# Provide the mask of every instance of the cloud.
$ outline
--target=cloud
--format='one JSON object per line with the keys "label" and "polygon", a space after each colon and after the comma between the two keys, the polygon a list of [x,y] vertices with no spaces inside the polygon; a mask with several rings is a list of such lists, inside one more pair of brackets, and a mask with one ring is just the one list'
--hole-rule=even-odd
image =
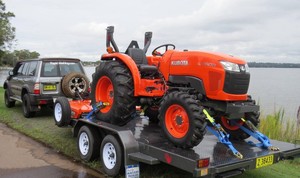
{"label": "cloud", "polygon": [[298,30],[300,26],[300,1],[296,0],[275,1],[271,0],[208,0],[200,1],[188,0],[184,2],[167,0],[163,1],[154,0],[150,1],[142,0],[134,2],[128,1],[114,1],[92,0],[87,2],[82,0],[46,0],[42,3],[38,0],[29,0],[25,3],[21,0],[6,0],[7,9],[15,13],[16,17],[13,22],[17,29],[18,48],[23,48],[37,51],[44,55],[77,55],[87,60],[92,60],[100,54],[105,52],[105,28],[109,25],[115,25],[115,39],[121,51],[126,49],[131,40],[137,40],[142,47],[145,31],[153,31],[152,45],[150,47],[149,52],[157,46],[166,43],[174,43],[178,49],[201,50],[216,51],[230,54],[244,58],[248,61],[291,62],[298,62],[300,57],[300,36]]}

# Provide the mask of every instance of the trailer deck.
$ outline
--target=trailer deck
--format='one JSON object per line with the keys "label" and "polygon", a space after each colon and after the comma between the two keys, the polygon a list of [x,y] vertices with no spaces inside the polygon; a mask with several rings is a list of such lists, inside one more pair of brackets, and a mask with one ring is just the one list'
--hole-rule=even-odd
{"label": "trailer deck", "polygon": [[[268,166],[276,163],[281,160],[300,156],[300,145],[273,140],[271,140],[272,144],[280,148],[280,151],[271,151],[257,147],[251,146],[247,141],[258,142],[253,139],[248,139],[245,141],[240,141],[232,142],[237,150],[244,155],[243,159],[240,159],[234,156],[230,150],[224,145],[220,143],[216,137],[208,132],[201,143],[197,146],[191,149],[183,149],[175,147],[164,137],[158,124],[150,123],[147,117],[137,117],[126,125],[121,127],[93,119],[85,119],[85,118],[77,120],[74,128],[78,130],[81,125],[88,125],[100,128],[111,132],[118,135],[124,147],[125,166],[127,167],[136,166],[140,162],[152,165],[161,163],[162,162],[184,170],[190,173],[195,177],[228,177],[240,174],[247,170]],[[210,164],[209,165],[202,167],[198,164],[205,164],[205,162]]]}

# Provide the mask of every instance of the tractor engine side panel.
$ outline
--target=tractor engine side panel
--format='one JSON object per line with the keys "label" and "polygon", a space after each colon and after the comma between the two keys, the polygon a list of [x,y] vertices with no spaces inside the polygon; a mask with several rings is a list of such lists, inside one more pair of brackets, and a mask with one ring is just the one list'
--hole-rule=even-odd
{"label": "tractor engine side panel", "polygon": [[[219,61],[225,58],[222,56],[208,53],[188,51],[184,52],[175,52],[164,57],[163,61],[160,67],[164,70],[162,72],[164,76],[168,75],[167,78],[170,76],[186,76],[195,77],[203,81],[203,83],[206,95],[209,99],[228,101],[236,101],[247,100],[247,93],[249,82],[249,74],[245,75],[241,74],[234,74],[226,72],[223,67]],[[232,59],[236,62],[243,64],[243,61]],[[226,60],[232,60],[231,58]]]}

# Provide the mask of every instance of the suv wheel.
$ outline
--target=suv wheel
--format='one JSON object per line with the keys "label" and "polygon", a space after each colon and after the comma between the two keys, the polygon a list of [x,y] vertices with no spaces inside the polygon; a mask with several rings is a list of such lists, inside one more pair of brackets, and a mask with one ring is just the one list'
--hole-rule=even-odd
{"label": "suv wheel", "polygon": [[36,112],[32,111],[31,112],[30,98],[28,94],[25,94],[23,97],[22,103],[23,113],[24,117],[29,118],[34,116]]}
{"label": "suv wheel", "polygon": [[78,72],[73,72],[68,74],[63,78],[62,83],[62,90],[66,97],[74,98],[76,93],[77,92],[81,93],[86,92],[88,92],[89,85],[89,81],[87,77],[83,74]]}
{"label": "suv wheel", "polygon": [[16,106],[15,105],[15,100],[11,100],[9,94],[8,90],[5,90],[4,96],[5,102],[6,107],[9,108]]}

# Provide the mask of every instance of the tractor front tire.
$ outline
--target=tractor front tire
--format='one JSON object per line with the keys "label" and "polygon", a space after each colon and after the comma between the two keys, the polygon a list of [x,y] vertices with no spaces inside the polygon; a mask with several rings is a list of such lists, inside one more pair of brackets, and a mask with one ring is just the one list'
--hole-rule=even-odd
{"label": "tractor front tire", "polygon": [[121,126],[127,123],[131,118],[136,111],[136,108],[135,108],[137,100],[134,96],[133,79],[129,70],[122,62],[118,61],[105,61],[100,63],[93,75],[93,81],[91,87],[91,99],[92,105],[96,105],[100,102],[108,103],[108,105],[101,109],[96,115],[97,119],[117,125]]}
{"label": "tractor front tire", "polygon": [[161,103],[159,110],[159,118],[162,129],[165,135],[175,146],[183,148],[191,148],[198,145],[202,140],[206,132],[206,118],[203,112],[203,108],[197,102],[193,95],[187,94],[189,93],[178,91],[180,92],[171,92],[166,95]]}

